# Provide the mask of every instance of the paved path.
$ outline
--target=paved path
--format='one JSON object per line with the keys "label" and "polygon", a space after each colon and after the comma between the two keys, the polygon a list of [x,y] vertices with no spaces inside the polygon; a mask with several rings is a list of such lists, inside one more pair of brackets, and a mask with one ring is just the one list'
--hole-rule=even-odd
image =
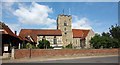
{"label": "paved path", "polygon": [[96,63],[101,63],[99,62],[104,63],[117,63],[118,61],[118,56],[116,55],[108,55],[106,56],[90,56],[76,57],[50,57],[42,58],[36,57],[38,58],[33,58],[29,59],[31,58],[22,59],[8,60],[4,60],[1,62],[6,63],[91,63],[89,62]]}

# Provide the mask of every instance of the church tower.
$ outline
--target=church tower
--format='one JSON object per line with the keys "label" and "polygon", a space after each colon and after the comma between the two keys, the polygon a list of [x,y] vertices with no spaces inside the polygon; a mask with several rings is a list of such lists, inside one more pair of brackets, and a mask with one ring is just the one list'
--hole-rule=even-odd
{"label": "church tower", "polygon": [[74,42],[72,41],[73,39],[72,27],[71,29],[72,25],[72,16],[68,15],[67,15],[62,14],[58,16],[57,21],[57,29],[61,30],[62,34],[63,45],[64,47],[69,44],[72,44]]}

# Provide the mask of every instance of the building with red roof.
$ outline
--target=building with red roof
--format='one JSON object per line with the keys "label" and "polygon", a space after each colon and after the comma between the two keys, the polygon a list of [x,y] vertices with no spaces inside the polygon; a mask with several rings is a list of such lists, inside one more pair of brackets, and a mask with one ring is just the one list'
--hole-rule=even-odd
{"label": "building with red roof", "polygon": [[3,23],[1,21],[0,24],[0,35],[2,43],[1,41],[2,46],[1,44],[2,48],[2,50],[1,50],[3,55],[3,53],[10,53],[11,52],[11,48],[14,46],[16,48],[20,47],[19,46],[19,42],[20,44],[22,42],[22,38],[21,38],[11,31],[9,27]]}
{"label": "building with red roof", "polygon": [[89,40],[94,36],[94,33],[92,29],[86,29],[88,30],[84,29],[74,29],[70,28],[72,27],[71,23],[72,25],[72,16],[68,15],[66,15],[62,14],[58,16],[57,21],[57,29],[21,29],[19,36],[23,38],[24,40],[28,40],[28,39],[32,41],[36,46],[40,43],[38,42],[44,38],[48,40],[50,42],[51,46],[56,47],[56,46],[58,47],[62,47],[62,46],[64,47],[70,44],[74,45],[73,46],[73,48],[90,48],[90,44]]}

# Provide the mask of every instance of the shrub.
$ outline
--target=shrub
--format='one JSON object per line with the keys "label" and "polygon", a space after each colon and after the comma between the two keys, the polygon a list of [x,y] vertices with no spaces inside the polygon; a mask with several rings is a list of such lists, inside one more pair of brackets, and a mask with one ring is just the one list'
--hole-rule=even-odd
{"label": "shrub", "polygon": [[69,44],[65,47],[71,49],[72,49],[72,44]]}

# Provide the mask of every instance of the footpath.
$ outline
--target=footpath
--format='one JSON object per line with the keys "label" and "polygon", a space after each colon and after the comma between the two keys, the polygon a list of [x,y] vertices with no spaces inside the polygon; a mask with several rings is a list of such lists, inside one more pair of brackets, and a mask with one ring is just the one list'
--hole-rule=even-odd
{"label": "footpath", "polygon": [[49,57],[41,57],[29,58],[15,59],[6,59],[2,60],[2,63],[24,63],[37,62],[44,61],[57,60],[63,60],[74,59],[78,59],[87,58],[91,58],[102,57],[106,57],[115,56],[119,56],[117,55],[99,55],[97,56],[59,56],[55,57],[57,56]]}

